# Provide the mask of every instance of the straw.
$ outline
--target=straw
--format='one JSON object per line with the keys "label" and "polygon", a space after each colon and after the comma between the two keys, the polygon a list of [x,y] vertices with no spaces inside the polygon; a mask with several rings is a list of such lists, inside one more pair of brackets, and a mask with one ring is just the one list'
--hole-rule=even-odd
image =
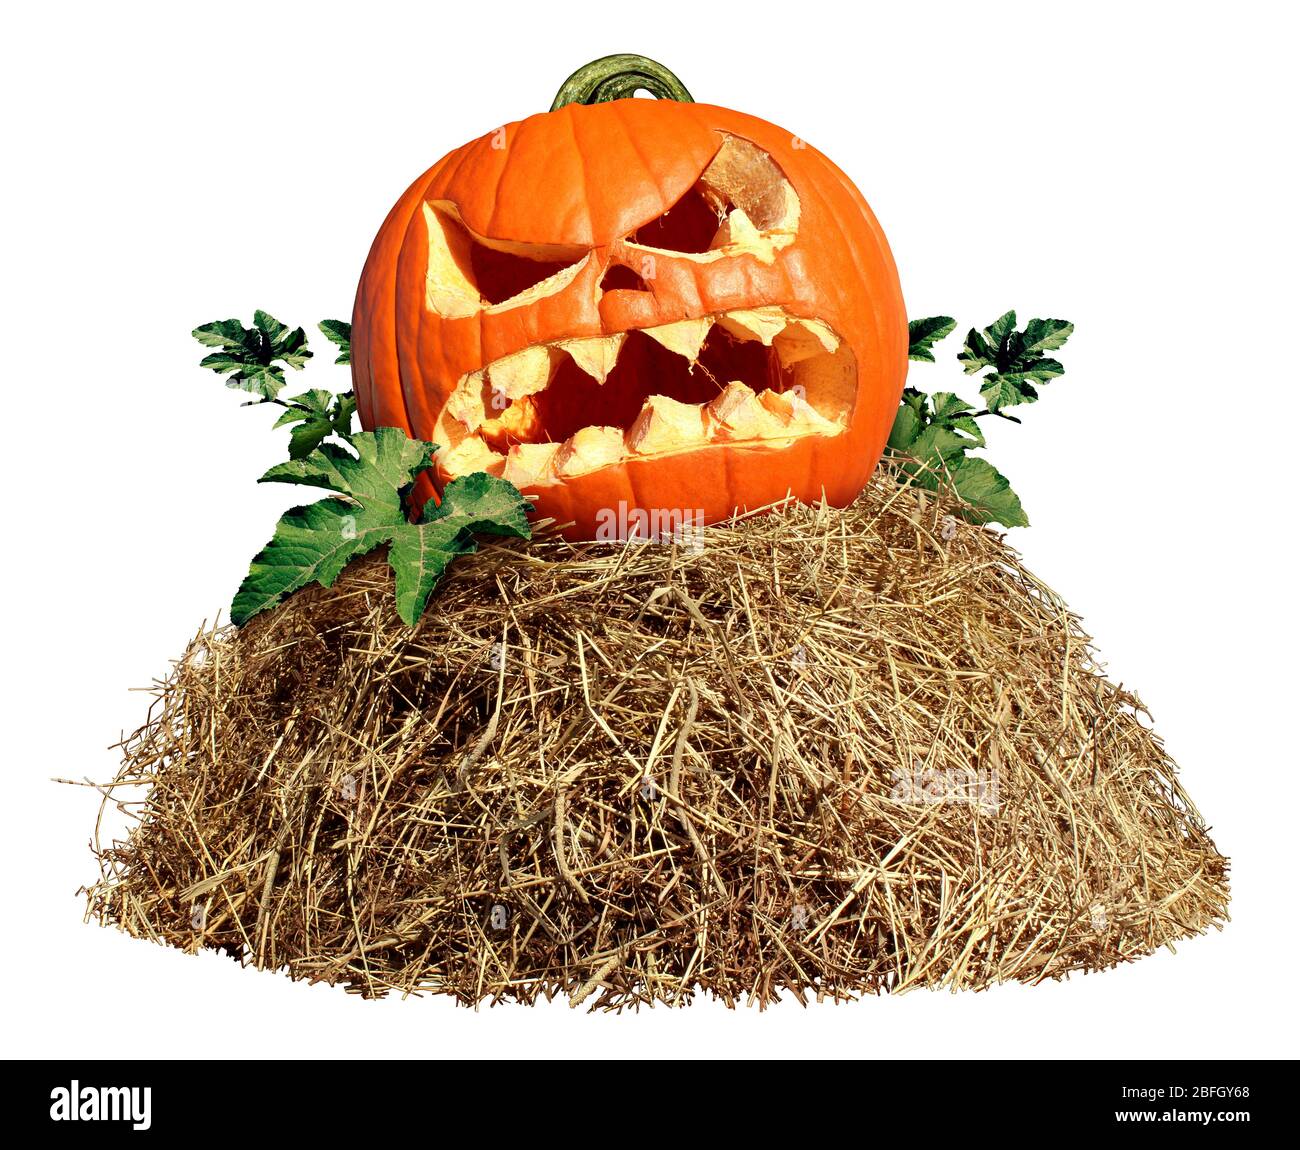
{"label": "straw", "polygon": [[571,544],[546,531],[531,543],[493,545],[455,564],[415,630],[396,619],[389,569],[379,553],[354,562],[331,589],[309,588],[240,629],[206,627],[160,685],[147,722],[122,744],[123,767],[104,798],[128,820],[119,840],[96,844],[102,875],[87,891],[88,917],[191,952],[215,947],[247,963],[367,994],[444,992],[467,1004],[562,995],[591,1010],[715,995],[728,1004],[836,998],[925,986],[976,989],[1114,967],[1225,921],[1228,871],[1135,695],[1102,676],[1080,622],[993,531],[964,523],[953,497],[900,487],[884,472],[850,509],[788,505],[704,530],[701,543]]}

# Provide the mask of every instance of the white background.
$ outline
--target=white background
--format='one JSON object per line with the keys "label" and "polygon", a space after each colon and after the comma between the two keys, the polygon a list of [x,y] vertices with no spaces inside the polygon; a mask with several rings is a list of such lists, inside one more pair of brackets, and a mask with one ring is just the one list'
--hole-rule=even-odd
{"label": "white background", "polygon": [[[1294,1056],[1297,820],[1295,552],[1297,238],[1295,8],[1280,4],[865,4],[545,4],[223,3],[7,6],[4,21],[3,346],[7,416],[2,628],[8,813],[2,834],[4,1051],[17,1056],[681,1056]],[[1139,689],[1232,868],[1233,919],[1227,929],[1111,973],[967,996],[925,992],[845,1006],[728,1011],[714,1004],[593,1018],[561,1006],[464,1011],[439,998],[371,1003],[208,956],[192,958],[82,923],[77,888],[96,873],[87,847],[98,797],[49,778],[109,778],[117,760],[105,747],[143,718],[145,687],[231,594],[290,494],[252,482],[283,450],[283,434],[197,366],[196,323],[264,308],[294,324],[347,315],[369,241],[398,193],[445,150],[545,107],[572,68],[610,51],[640,51],[673,67],[697,97],[774,120],[830,154],[861,186],[891,238],[911,316],[946,312],[982,327],[1007,307],[1076,321],[1060,379],[1018,427],[992,426],[990,455],[1017,487],[1035,525],[1011,536],[1033,567],[1083,615],[1114,677]],[[914,365],[913,381],[930,390],[960,382],[951,339],[941,366]],[[306,380],[342,389],[347,381],[320,338]]]}

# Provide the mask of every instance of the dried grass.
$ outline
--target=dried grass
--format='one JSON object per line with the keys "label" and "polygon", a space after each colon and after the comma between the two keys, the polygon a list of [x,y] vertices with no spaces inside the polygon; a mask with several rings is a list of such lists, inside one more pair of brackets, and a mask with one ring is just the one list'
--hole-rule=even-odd
{"label": "dried grass", "polygon": [[379,555],[353,563],[332,590],[310,588],[240,630],[204,629],[158,692],[147,723],[123,744],[124,766],[105,798],[132,819],[127,838],[97,847],[103,875],[88,891],[88,917],[190,951],[217,947],[245,962],[366,993],[442,991],[466,1003],[560,995],[596,1008],[688,1000],[698,991],[766,1004],[787,990],[802,1000],[926,986],[976,988],[1112,967],[1226,919],[1226,868],[1135,696],[1100,675],[1078,621],[993,532],[954,521],[947,497],[920,495],[883,477],[848,511],[793,506],[707,530],[702,551],[655,544],[574,546],[554,537],[490,548],[455,565],[418,629],[406,629],[392,611],[390,576]]}

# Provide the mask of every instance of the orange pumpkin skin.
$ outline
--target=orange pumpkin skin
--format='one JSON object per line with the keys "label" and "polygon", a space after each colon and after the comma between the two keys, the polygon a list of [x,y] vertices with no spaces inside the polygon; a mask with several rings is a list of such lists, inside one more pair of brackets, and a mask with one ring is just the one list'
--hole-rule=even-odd
{"label": "orange pumpkin skin", "polygon": [[[581,474],[521,486],[541,515],[572,524],[566,535],[592,539],[614,509],[686,509],[712,522],[789,496],[847,506],[869,481],[892,426],[907,373],[907,322],[898,275],[883,232],[856,186],[826,157],[782,128],[726,108],[665,100],[623,99],[595,105],[572,104],[501,128],[448,154],[415,182],[393,208],[375,240],[362,275],[354,309],[352,368],[360,418],[364,428],[400,427],[413,436],[448,446],[446,404],[460,381],[500,359],[534,346],[639,331],[695,318],[772,308],[828,327],[841,342],[835,354],[857,374],[850,408],[835,434],[810,434],[790,440],[725,442],[624,458]],[[661,217],[690,192],[728,137],[751,143],[771,158],[798,198],[798,223],[792,240],[763,258],[747,250],[712,258],[652,248],[655,275],[635,289],[599,287],[612,267],[643,268],[647,247],[631,241],[638,229]],[[427,204],[451,205],[468,234],[516,251],[544,251],[580,268],[562,287],[522,306],[430,305],[430,228]],[[427,497],[449,477],[442,466],[423,477],[417,494]],[[641,384],[645,396],[656,390],[651,377]]]}

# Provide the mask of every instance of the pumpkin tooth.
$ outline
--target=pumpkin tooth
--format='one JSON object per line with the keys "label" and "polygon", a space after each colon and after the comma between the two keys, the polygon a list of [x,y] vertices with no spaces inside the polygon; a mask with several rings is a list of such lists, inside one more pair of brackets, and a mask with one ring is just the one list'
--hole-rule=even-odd
{"label": "pumpkin tooth", "polygon": [[827,325],[818,320],[797,318],[788,320],[784,330],[775,338],[774,346],[782,367],[787,367],[822,354],[834,354],[839,347],[839,339]]}
{"label": "pumpkin tooth", "polygon": [[644,329],[644,334],[654,339],[667,349],[681,355],[693,363],[697,360],[701,349],[715,321],[711,316],[679,321]]}
{"label": "pumpkin tooth", "polygon": [[840,428],[817,412],[796,390],[778,393],[766,388],[758,397],[760,403],[783,423],[784,429],[806,433],[837,434]]}
{"label": "pumpkin tooth", "polygon": [[562,444],[553,458],[552,466],[555,474],[563,479],[587,473],[619,461],[624,455],[624,441],[621,429],[609,426],[590,426],[581,429]]}
{"label": "pumpkin tooth", "polygon": [[580,369],[602,385],[614,367],[626,336],[626,332],[612,335],[591,337],[561,341],[554,346],[569,355]]}
{"label": "pumpkin tooth", "polygon": [[718,322],[729,334],[742,341],[758,340],[765,346],[771,346],[774,340],[786,327],[789,320],[782,308],[773,306],[754,309],[741,309],[728,312],[719,317]]}
{"label": "pumpkin tooth", "polygon": [[555,363],[550,350],[546,345],[534,345],[493,362],[487,369],[488,380],[494,390],[512,400],[516,400],[544,390],[550,381]]}
{"label": "pumpkin tooth", "polygon": [[470,432],[476,431],[486,418],[483,398],[484,374],[481,370],[467,374],[460,380],[446,403],[446,411]]}
{"label": "pumpkin tooth", "polygon": [[497,476],[501,475],[503,466],[506,462],[505,457],[491,450],[484,441],[475,436],[469,436],[454,447],[439,452],[436,457],[438,465],[446,474],[452,478],[481,471]]}
{"label": "pumpkin tooth", "polygon": [[834,354],[840,346],[840,338],[829,325],[817,319],[796,318],[793,323],[815,335],[827,353]]}
{"label": "pumpkin tooth", "polygon": [[[538,438],[541,432],[541,417],[531,397],[526,396],[508,404],[500,413],[482,423],[478,433],[488,441],[501,440],[507,437],[527,442]],[[497,402],[494,394],[493,403]]]}
{"label": "pumpkin tooth", "polygon": [[626,436],[628,449],[639,454],[654,454],[682,449],[708,442],[709,417],[702,405],[687,404],[661,395],[652,395],[644,403],[640,412]]}
{"label": "pumpkin tooth", "polygon": [[517,487],[521,488],[542,480],[548,481],[553,478],[552,464],[561,448],[559,443],[545,442],[541,443],[523,443],[512,446],[506,456],[502,477]]}
{"label": "pumpkin tooth", "polygon": [[783,420],[762,404],[752,389],[740,381],[731,381],[706,407],[717,426],[712,439],[719,441],[735,441],[779,437],[785,429]]}
{"label": "pumpkin tooth", "polygon": [[736,207],[729,212],[718,229],[710,245],[710,250],[717,250],[734,244],[751,251],[762,246],[762,236],[749,217],[743,209]]}

